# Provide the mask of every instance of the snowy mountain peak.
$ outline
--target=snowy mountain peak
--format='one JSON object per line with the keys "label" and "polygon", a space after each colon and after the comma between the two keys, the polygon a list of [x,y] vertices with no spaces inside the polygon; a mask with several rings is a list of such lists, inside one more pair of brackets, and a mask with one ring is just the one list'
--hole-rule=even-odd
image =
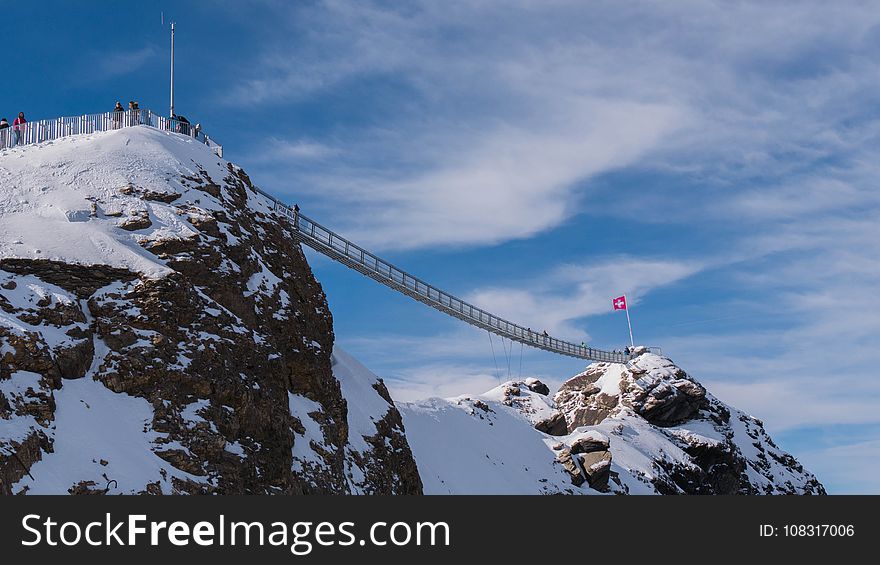
{"label": "snowy mountain peak", "polygon": [[666,357],[639,348],[637,356],[629,365],[597,363],[565,382],[552,398],[534,381],[510,381],[480,396],[437,399],[401,405],[409,438],[428,493],[469,493],[486,492],[664,494],[688,493],[711,494],[824,494],[823,486],[790,455],[780,450],[764,430],[761,422],[715,399],[704,387]]}
{"label": "snowy mountain peak", "polygon": [[[222,193],[225,178],[237,172],[237,168],[217,157],[203,144],[189,137],[141,126],[100,133],[63,138],[52,142],[0,151],[0,258],[35,259],[86,265],[100,264],[125,269],[153,277],[166,275],[174,270],[148,249],[172,246],[199,237],[198,223],[211,220],[211,213],[222,211],[229,196]],[[266,200],[251,192],[247,199],[258,210],[271,210]]]}
{"label": "snowy mountain peak", "polygon": [[421,485],[397,411],[381,381],[335,347],[332,319],[325,297],[287,223],[255,189],[242,169],[215,156],[206,146],[188,137],[144,127],[129,127],[116,131],[77,136],[0,152],[0,493],[166,493],[421,493]]}

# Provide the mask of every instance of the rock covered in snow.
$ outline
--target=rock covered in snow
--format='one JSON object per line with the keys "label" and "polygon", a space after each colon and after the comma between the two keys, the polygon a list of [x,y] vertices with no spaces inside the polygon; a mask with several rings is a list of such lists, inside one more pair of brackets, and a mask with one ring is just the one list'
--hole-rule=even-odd
{"label": "rock covered in snow", "polygon": [[584,372],[566,381],[554,398],[560,409],[566,414],[569,431],[579,426],[597,424],[621,407],[630,408],[651,423],[662,426],[675,424],[690,419],[706,404],[706,390],[682,370],[668,361],[657,361],[658,365],[646,366],[652,360],[661,358],[649,353],[644,353],[628,366],[616,364],[599,363],[592,365]]}
{"label": "rock covered in snow", "polygon": [[0,493],[421,493],[421,487],[397,411],[382,382],[334,347],[332,320],[325,297],[298,244],[289,236],[287,220],[273,212],[272,203],[254,191],[248,175],[190,138],[138,126],[0,152]]}

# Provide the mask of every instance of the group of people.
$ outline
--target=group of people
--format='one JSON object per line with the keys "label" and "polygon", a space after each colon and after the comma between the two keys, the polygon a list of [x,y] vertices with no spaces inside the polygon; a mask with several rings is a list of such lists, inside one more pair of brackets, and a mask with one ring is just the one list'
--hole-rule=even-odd
{"label": "group of people", "polygon": [[11,140],[9,135],[10,125],[6,117],[0,119],[0,148],[13,147],[11,146],[21,144],[21,134],[23,126],[27,123],[24,112],[19,112],[18,116],[13,120],[12,129],[13,134]]}
{"label": "group of people", "polygon": [[140,123],[140,112],[138,102],[134,101],[129,101],[128,106],[128,111],[123,107],[121,103],[117,101],[112,112],[113,116],[113,128],[118,129],[124,126],[139,125]]}
{"label": "group of people", "polygon": [[[114,130],[124,126],[139,125],[142,123],[140,113],[139,105],[137,101],[129,101],[127,111],[119,101],[117,101],[112,112],[114,125]],[[192,126],[190,122],[186,117],[178,115],[172,115],[169,127],[178,133],[197,137],[201,129],[200,123]]]}

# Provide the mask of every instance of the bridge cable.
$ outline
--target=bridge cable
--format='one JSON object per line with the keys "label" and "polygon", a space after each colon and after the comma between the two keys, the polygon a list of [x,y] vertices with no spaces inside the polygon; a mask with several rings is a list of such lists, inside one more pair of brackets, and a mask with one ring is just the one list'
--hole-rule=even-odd
{"label": "bridge cable", "polygon": [[[504,357],[503,362],[506,362],[508,358],[507,355],[507,346],[504,341],[504,336],[501,336],[501,349],[504,353]],[[507,372],[507,380],[510,380],[510,370],[508,367]]]}
{"label": "bridge cable", "polygon": [[495,364],[496,373],[496,377],[499,381],[501,380],[500,375],[500,371],[498,366],[497,359],[495,353],[494,346],[490,330],[486,330],[489,337],[490,345],[492,352],[493,360]]}
{"label": "bridge cable", "polygon": [[522,379],[522,367],[523,351],[524,345],[521,341],[520,343],[521,347],[519,365],[519,379]]}
{"label": "bridge cable", "polygon": [[511,380],[512,377],[511,372],[511,361],[512,357],[513,341],[512,339],[508,339],[509,347],[505,350],[507,365],[508,380]]}

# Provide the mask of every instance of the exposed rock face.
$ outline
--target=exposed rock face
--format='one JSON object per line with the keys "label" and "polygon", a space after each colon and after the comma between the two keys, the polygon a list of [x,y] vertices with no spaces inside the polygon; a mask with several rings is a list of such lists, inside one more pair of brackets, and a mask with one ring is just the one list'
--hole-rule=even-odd
{"label": "exposed rock face", "polygon": [[[613,450],[618,443],[635,434],[651,434],[670,446],[650,454],[653,463],[648,467],[626,469],[637,479],[650,483],[657,492],[667,494],[825,494],[822,485],[791,456],[781,451],[767,434],[758,420],[725,405],[707,393],[705,388],[666,358],[652,354],[641,348],[638,357],[628,365],[596,364],[564,383],[554,398],[556,406],[566,418],[568,431],[574,439],[569,444],[572,453],[584,451],[590,456],[588,462],[604,465],[602,458],[594,454],[605,449]],[[612,439],[598,440],[584,434],[593,433],[590,427],[600,430]],[[611,489],[627,491],[622,483]]]}
{"label": "exposed rock face", "polygon": [[573,455],[569,449],[565,448],[557,454],[557,460],[571,477],[571,481],[574,486],[581,486],[586,482],[587,478],[583,466],[579,457]]}
{"label": "exposed rock face", "polygon": [[599,451],[608,451],[610,443],[608,438],[601,434],[586,434],[579,437],[571,443],[571,453],[591,453]]}
{"label": "exposed rock face", "polygon": [[[651,423],[660,426],[673,425],[690,419],[702,408],[706,407],[706,390],[682,370],[674,366],[671,372],[660,374],[647,373],[634,364],[628,369],[629,379],[619,379],[612,373],[622,366],[599,363],[591,366],[583,373],[564,383],[555,397],[557,404],[567,415],[569,432],[582,425],[596,425],[621,406],[628,407]],[[608,381],[615,382],[619,383],[619,389],[609,394]],[[605,380],[604,387],[597,385],[600,379]]]}
{"label": "exposed rock face", "polygon": [[591,488],[602,492],[607,491],[612,459],[612,453],[604,450],[587,453],[579,456],[581,465]]}
{"label": "exposed rock face", "polygon": [[552,436],[563,436],[568,434],[566,419],[564,414],[560,413],[556,413],[549,417],[539,421],[535,425],[535,429]]}
{"label": "exposed rock face", "polygon": [[[96,214],[81,226],[104,222],[113,237],[134,239],[155,270],[149,273],[119,265],[83,265],[73,261],[7,256],[0,259],[0,494],[57,491],[74,493],[105,492],[262,494],[345,493],[421,493],[421,483],[405,437],[400,416],[383,385],[366,387],[369,398],[345,398],[331,366],[334,338],[331,315],[325,297],[299,246],[287,234],[287,224],[252,189],[250,178],[239,168],[212,158],[204,147],[203,161],[176,178],[167,172],[168,184],[143,186],[132,183],[88,193],[86,186],[67,186],[92,202]],[[134,485],[110,449],[67,485],[47,487],[42,471],[52,465],[66,426],[80,425],[83,420],[64,420],[57,403],[71,379],[88,379],[88,383],[76,387],[113,403],[133,396],[132,405],[148,410],[143,429],[156,473]],[[355,450],[349,424],[351,403],[376,401],[376,410],[356,432],[367,440]],[[124,131],[125,135],[144,135],[151,144],[153,132]],[[69,401],[82,406],[96,402],[85,397]],[[98,383],[108,391],[90,389]]]}
{"label": "exposed rock face", "polygon": [[545,396],[550,394],[550,390],[548,386],[544,383],[537,379],[531,378],[525,380],[524,383],[531,391]]}

